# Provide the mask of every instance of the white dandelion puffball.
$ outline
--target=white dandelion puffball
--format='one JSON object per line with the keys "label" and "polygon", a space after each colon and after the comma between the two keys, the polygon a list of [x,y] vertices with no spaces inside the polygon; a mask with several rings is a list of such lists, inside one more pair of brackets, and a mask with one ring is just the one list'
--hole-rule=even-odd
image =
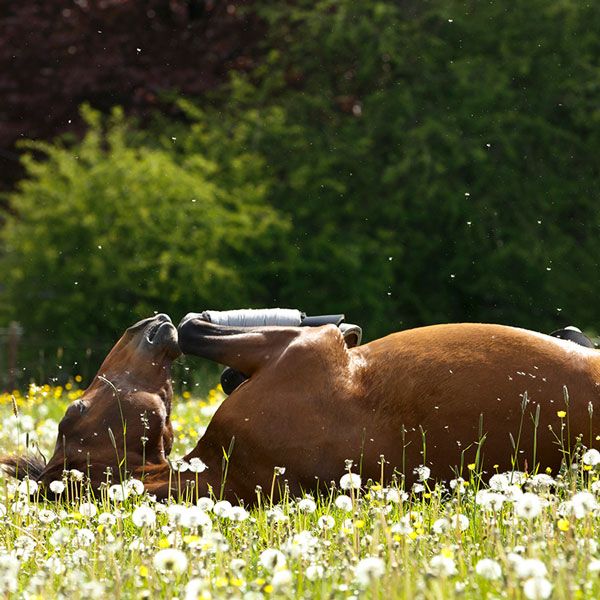
{"label": "white dandelion puffball", "polygon": [[39,486],[36,481],[26,478],[21,481],[18,487],[18,491],[20,495],[24,496],[33,495],[37,492]]}
{"label": "white dandelion puffball", "polygon": [[217,517],[224,518],[229,518],[230,512],[232,508],[231,502],[224,500],[223,501],[219,501],[215,504],[213,508],[213,512]]}
{"label": "white dandelion puffball", "polygon": [[359,561],[354,570],[355,578],[360,585],[365,586],[369,585],[373,581],[382,577],[385,572],[385,563],[380,557],[370,556],[372,557],[367,557]]}
{"label": "white dandelion puffball", "polygon": [[306,497],[299,501],[297,505],[299,511],[306,513],[311,513],[315,512],[316,508],[316,503],[312,498]]}
{"label": "white dandelion puffball", "polygon": [[521,579],[536,578],[544,578],[547,574],[547,569],[544,563],[538,559],[533,558],[525,559],[515,554],[512,558],[516,575]]}
{"label": "white dandelion puffball", "polygon": [[292,572],[286,569],[282,569],[275,572],[271,580],[271,584],[275,590],[280,590],[290,585],[292,581]]}
{"label": "white dandelion puffball", "polygon": [[205,471],[208,467],[201,459],[197,457],[192,457],[189,462],[189,471],[196,473],[201,473]]}
{"label": "white dandelion puffball", "polygon": [[172,572],[181,573],[186,570],[188,562],[186,555],[180,550],[172,548],[158,550],[153,559],[154,567],[161,572]]}
{"label": "white dandelion puffball", "polygon": [[417,477],[420,482],[423,482],[429,479],[431,473],[430,469],[426,466],[424,465],[420,465],[414,469],[414,473]]}
{"label": "white dandelion puffball", "polygon": [[79,512],[82,516],[91,518],[97,514],[97,509],[96,505],[90,502],[86,502],[81,504],[79,508]]}
{"label": "white dandelion puffball", "polygon": [[347,473],[340,478],[340,486],[342,490],[359,489],[361,486],[361,479],[359,475],[354,473]]}
{"label": "white dandelion puffball", "polygon": [[434,533],[439,535],[444,533],[450,529],[450,522],[445,518],[438,518],[432,525],[432,529]]}
{"label": "white dandelion puffball", "polygon": [[147,527],[152,528],[156,523],[156,514],[154,510],[149,506],[145,505],[141,505],[133,511],[131,518],[133,522],[136,526],[140,528]]}
{"label": "white dandelion puffball", "polygon": [[333,517],[329,515],[323,515],[318,519],[317,524],[320,529],[330,529],[335,526],[335,521]]}
{"label": "white dandelion puffball", "polygon": [[469,526],[469,519],[463,514],[458,513],[452,516],[450,520],[451,527],[454,529],[458,529],[461,531],[465,531]]}
{"label": "white dandelion puffball", "polygon": [[206,512],[211,511],[213,508],[215,503],[214,502],[211,498],[207,497],[199,497],[196,503],[197,507]]}
{"label": "white dandelion puffball", "polygon": [[590,449],[585,452],[582,457],[582,461],[587,465],[594,467],[600,463],[600,452],[595,449]]}
{"label": "white dandelion puffball", "polygon": [[117,502],[121,502],[127,499],[130,494],[129,488],[124,485],[120,484],[113,484],[108,489],[108,497],[112,500]]}
{"label": "white dandelion puffball", "polygon": [[242,506],[232,506],[227,516],[232,521],[236,522],[240,522],[244,521],[249,518],[249,514]]}
{"label": "white dandelion puffball", "polygon": [[433,574],[440,577],[448,577],[457,574],[456,564],[453,558],[442,554],[440,554],[433,557],[430,562],[430,568]]}
{"label": "white dandelion puffball", "polygon": [[348,512],[352,511],[353,506],[352,501],[350,497],[346,495],[341,495],[336,498],[335,503],[336,507],[343,511]]}
{"label": "white dandelion puffball", "polygon": [[550,581],[549,581],[544,577],[533,577],[525,581],[523,585],[523,592],[525,597],[529,600],[544,600],[551,597],[553,587]]}
{"label": "white dandelion puffball", "polygon": [[306,569],[305,574],[307,578],[311,581],[315,581],[323,578],[324,574],[324,567],[319,564],[310,564]]}
{"label": "white dandelion puffball", "polygon": [[143,482],[137,479],[131,479],[126,482],[126,486],[133,495],[142,495],[145,490]]}
{"label": "white dandelion puffball", "polygon": [[51,491],[55,494],[61,494],[63,493],[65,489],[65,485],[62,481],[58,480],[53,480],[49,485],[50,491]]}
{"label": "white dandelion puffball", "polygon": [[502,570],[500,565],[496,560],[485,558],[478,561],[475,568],[476,573],[481,577],[488,580],[496,580],[502,578]]}
{"label": "white dandelion puffball", "polygon": [[286,559],[284,554],[280,551],[276,549],[265,549],[260,555],[259,560],[261,565],[266,569],[270,571],[284,568],[286,564]]}
{"label": "white dandelion puffball", "polygon": [[542,510],[542,502],[539,496],[533,493],[527,492],[515,501],[514,506],[515,514],[521,518],[532,519],[538,516]]}

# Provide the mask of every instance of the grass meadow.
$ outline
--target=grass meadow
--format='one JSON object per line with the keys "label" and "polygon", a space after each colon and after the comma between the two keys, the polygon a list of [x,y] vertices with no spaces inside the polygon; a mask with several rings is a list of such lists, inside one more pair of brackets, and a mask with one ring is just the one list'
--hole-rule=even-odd
{"label": "grass meadow", "polygon": [[[69,472],[53,486],[64,493],[62,503],[44,502],[34,482],[18,482],[2,475],[0,479],[0,596],[7,598],[237,598],[379,598],[426,599],[453,598],[600,599],[600,504],[600,452],[582,449],[563,473],[499,473],[481,478],[472,464],[467,477],[440,484],[430,481],[426,467],[419,470],[421,481],[410,489],[359,480],[357,465],[350,464],[327,496],[291,498],[273,506],[265,489],[258,507],[249,509],[206,497],[160,503],[143,493],[141,484],[135,480],[108,488],[100,501],[86,496],[79,472]],[[64,387],[32,386],[27,394],[6,394],[0,397],[0,448],[6,453],[37,445],[47,457],[52,451],[59,421],[67,404],[82,394],[75,382]],[[179,456],[194,446],[223,397],[217,388],[203,398],[186,396],[174,400],[175,445],[171,455]],[[274,485],[285,485],[285,471],[274,472]],[[82,490],[81,499],[73,500],[75,489]]]}

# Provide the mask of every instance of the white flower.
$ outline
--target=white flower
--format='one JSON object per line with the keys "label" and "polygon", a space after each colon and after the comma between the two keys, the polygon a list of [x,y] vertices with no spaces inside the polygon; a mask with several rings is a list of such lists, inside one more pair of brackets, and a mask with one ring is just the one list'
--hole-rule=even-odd
{"label": "white flower", "polygon": [[209,515],[199,507],[195,506],[190,506],[185,512],[182,522],[182,526],[189,528],[200,528],[204,534],[209,533],[212,529],[212,521]]}
{"label": "white flower", "polygon": [[245,520],[249,517],[249,513],[241,506],[232,506],[229,512],[228,517],[231,521],[237,522],[241,522]]}
{"label": "white flower", "polygon": [[87,547],[91,545],[95,540],[96,536],[90,529],[86,528],[76,529],[75,536],[75,542],[80,546]]}
{"label": "white flower", "polygon": [[212,510],[214,506],[214,502],[211,498],[205,497],[201,497],[197,500],[196,504],[199,508],[207,512]]}
{"label": "white flower", "polygon": [[279,590],[283,588],[288,586],[292,581],[292,572],[286,569],[282,569],[275,572],[271,580],[271,584],[275,590]]}
{"label": "white flower", "polygon": [[215,504],[213,508],[213,512],[217,517],[224,518],[229,518],[232,507],[231,503],[226,500],[222,500],[224,501],[219,501]]}
{"label": "white flower", "polygon": [[266,512],[267,519],[271,522],[282,523],[288,520],[288,516],[285,514],[280,506],[275,506],[267,511]]}
{"label": "white flower", "polygon": [[323,515],[318,519],[317,523],[318,527],[322,529],[330,529],[335,525],[335,521],[333,517],[329,515]]}
{"label": "white flower", "polygon": [[62,527],[53,532],[50,538],[50,543],[56,547],[64,545],[69,541],[70,537],[70,531],[66,528]]}
{"label": "white flower", "polygon": [[385,572],[385,562],[379,557],[372,556],[361,559],[354,569],[355,580],[362,586],[367,586],[373,581],[382,577]]}
{"label": "white flower", "polygon": [[556,484],[556,480],[549,475],[542,473],[531,476],[531,478],[527,480],[526,485],[528,488],[539,491],[543,491]]}
{"label": "white flower", "polygon": [[598,559],[592,559],[588,564],[588,572],[593,573],[595,574],[600,572],[600,560]]}
{"label": "white flower", "polygon": [[306,558],[311,554],[318,544],[318,539],[311,533],[309,531],[303,530],[293,536],[285,545],[285,549],[288,554],[295,558]]}
{"label": "white flower", "polygon": [[189,470],[190,465],[186,461],[182,459],[174,460],[171,464],[172,469],[177,472],[185,472]]}
{"label": "white flower", "polygon": [[324,567],[319,564],[310,564],[306,569],[305,574],[307,578],[311,581],[315,581],[323,578],[324,572]]}
{"label": "white flower", "polygon": [[167,510],[167,514],[169,518],[169,523],[173,525],[181,525],[185,520],[186,515],[187,511],[187,507],[177,504],[173,504],[168,506]]}
{"label": "white flower", "polygon": [[142,495],[145,490],[143,482],[137,479],[129,479],[126,483],[127,488],[130,490],[133,495]]}
{"label": "white flower", "polygon": [[48,524],[52,522],[57,519],[57,515],[54,511],[47,509],[41,509],[38,513],[38,518],[41,523]]}
{"label": "white flower", "polygon": [[0,504],[0,518],[5,516],[7,513],[7,509],[5,505],[4,504]]}
{"label": "white flower", "polygon": [[[201,591],[202,593],[204,589],[206,584],[202,579],[198,578],[190,579],[185,588],[185,600],[198,600],[202,598]],[[205,597],[210,598],[210,594]]]}
{"label": "white flower", "polygon": [[420,482],[423,482],[430,478],[430,474],[431,472],[429,468],[424,465],[419,465],[421,466],[416,467],[413,472],[417,477]]}
{"label": "white flower", "polygon": [[553,587],[550,581],[549,581],[544,577],[533,577],[525,581],[523,585],[523,593],[528,600],[544,600],[550,597]]}
{"label": "white flower", "polygon": [[277,569],[281,569],[285,567],[286,563],[286,559],[283,553],[276,549],[265,549],[260,555],[259,560],[262,566],[269,571],[273,571]]}
{"label": "white flower", "polygon": [[191,472],[198,473],[204,472],[208,467],[199,457],[194,457],[189,460],[189,469]]}
{"label": "white flower", "polygon": [[514,506],[515,514],[521,518],[532,519],[538,516],[542,510],[542,503],[540,498],[535,494],[527,492],[515,501]]}
{"label": "white flower", "polygon": [[521,579],[534,578],[544,578],[547,574],[547,569],[544,563],[540,560],[531,558],[525,559],[515,554],[510,557],[511,561],[513,562],[516,575]]}
{"label": "white flower", "polygon": [[361,486],[361,479],[359,475],[354,473],[347,473],[340,478],[340,485],[341,489],[345,490],[354,489],[359,489]]}
{"label": "white flower", "polygon": [[476,504],[481,505],[484,510],[492,512],[499,511],[506,500],[506,496],[504,494],[487,490],[480,490],[476,495],[475,500]]}
{"label": "white flower", "polygon": [[582,460],[585,464],[593,467],[600,464],[600,452],[595,449],[590,449],[585,452],[582,457]]}
{"label": "white flower", "polygon": [[336,498],[335,503],[336,507],[343,511],[348,512],[352,511],[353,505],[352,500],[349,496],[345,495],[340,495]]}
{"label": "white flower", "polygon": [[439,518],[432,524],[432,528],[433,532],[439,535],[446,532],[450,527],[450,523],[447,519],[443,518]]}
{"label": "white flower", "polygon": [[80,505],[79,510],[80,514],[85,517],[94,517],[97,513],[97,509],[94,503],[89,502],[85,502]]}
{"label": "white flower", "polygon": [[440,554],[433,557],[430,562],[430,568],[433,574],[437,576],[444,577],[455,575],[457,571],[455,562],[453,558],[442,554]]}
{"label": "white flower", "polygon": [[153,559],[154,567],[159,571],[163,572],[172,571],[177,573],[181,573],[186,570],[188,562],[186,555],[180,550],[172,548],[158,550]]}
{"label": "white flower", "polygon": [[82,481],[84,477],[84,473],[80,471],[77,469],[71,469],[69,472],[69,477],[71,481],[80,482]]}
{"label": "white flower", "polygon": [[496,474],[491,477],[489,481],[489,488],[495,491],[502,492],[506,490],[510,484],[508,477],[504,474]]}
{"label": "white flower", "polygon": [[306,513],[311,513],[315,512],[316,508],[316,504],[312,498],[306,497],[299,501],[297,506],[299,511]]}
{"label": "white flower", "polygon": [[53,480],[49,485],[50,490],[55,494],[59,495],[63,493],[65,489],[65,484],[61,481],[57,480]]}
{"label": "white flower", "polygon": [[477,575],[485,579],[490,580],[496,580],[502,578],[502,570],[500,565],[496,560],[485,558],[478,561],[475,568]]}
{"label": "white flower", "polygon": [[399,504],[399,503],[408,499],[408,494],[405,492],[401,492],[394,488],[389,488],[384,490],[385,498],[386,501],[395,504]]}
{"label": "white flower", "polygon": [[142,505],[137,507],[132,514],[131,518],[133,522],[136,526],[140,528],[147,527],[151,528],[155,526],[156,522],[156,513],[150,506],[146,505]]}
{"label": "white flower", "polygon": [[127,499],[130,493],[130,489],[127,486],[119,484],[113,484],[108,489],[108,497],[112,500],[119,502],[121,502]]}
{"label": "white flower", "polygon": [[34,495],[37,491],[39,486],[37,482],[28,478],[26,478],[21,481],[18,488],[19,495],[25,496]]}
{"label": "white flower", "polygon": [[117,520],[116,516],[111,513],[106,512],[103,512],[98,516],[98,520],[99,524],[104,524],[102,525],[110,526],[114,525],[117,521]]}
{"label": "white flower", "polygon": [[246,561],[242,559],[238,558],[235,558],[231,560],[230,565],[231,570],[235,573],[239,573],[243,570],[246,565]]}
{"label": "white flower", "polygon": [[414,483],[412,487],[412,492],[416,494],[422,493],[425,491],[425,487],[423,484],[419,483]]}
{"label": "white flower", "polygon": [[593,494],[587,491],[582,491],[573,495],[570,501],[573,511],[574,516],[579,520],[589,513],[598,508],[598,504]]}
{"label": "white flower", "polygon": [[51,556],[45,561],[44,565],[49,572],[55,575],[59,575],[65,572],[66,566],[60,558],[56,556]]}
{"label": "white flower", "polygon": [[453,529],[459,529],[460,531],[464,531],[468,528],[469,524],[469,519],[463,514],[458,513],[452,516],[450,520],[451,525]]}

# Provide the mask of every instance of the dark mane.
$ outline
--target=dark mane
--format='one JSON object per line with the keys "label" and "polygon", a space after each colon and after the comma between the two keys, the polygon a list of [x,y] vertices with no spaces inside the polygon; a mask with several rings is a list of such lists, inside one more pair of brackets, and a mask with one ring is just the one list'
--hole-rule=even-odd
{"label": "dark mane", "polygon": [[16,455],[0,457],[0,468],[7,474],[18,479],[22,479],[26,477],[37,481],[45,468],[45,462],[38,456],[28,453],[28,454],[17,456]]}

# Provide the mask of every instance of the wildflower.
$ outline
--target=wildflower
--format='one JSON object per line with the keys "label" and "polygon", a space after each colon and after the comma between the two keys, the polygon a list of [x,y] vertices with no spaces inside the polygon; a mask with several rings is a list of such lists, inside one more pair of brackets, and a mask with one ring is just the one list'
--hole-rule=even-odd
{"label": "wildflower", "polygon": [[483,509],[492,512],[499,511],[506,500],[506,496],[504,494],[487,490],[480,490],[475,497],[475,503],[481,505]]}
{"label": "wildflower", "polygon": [[442,553],[433,557],[430,562],[430,569],[435,576],[444,577],[455,575],[457,571],[455,562],[453,558],[442,552]]}
{"label": "wildflower", "polygon": [[549,598],[552,592],[553,587],[550,581],[549,581],[544,577],[533,577],[526,580],[523,585],[523,592],[525,597],[529,600],[543,600]]}
{"label": "wildflower", "polygon": [[37,492],[39,486],[37,482],[28,478],[24,478],[21,482],[18,487],[18,491],[20,495],[24,496],[28,496],[33,495]]}
{"label": "wildflower", "polygon": [[[204,589],[205,583],[202,579],[198,578],[190,579],[185,588],[185,600],[196,600],[200,599],[204,597],[203,593]],[[207,598],[211,598],[210,592],[207,596]]]}
{"label": "wildflower", "polygon": [[172,572],[181,573],[186,570],[188,562],[186,555],[182,551],[171,548],[159,550],[154,556],[153,561],[154,566],[158,571],[163,572],[174,571]]}
{"label": "wildflower", "polygon": [[97,514],[97,510],[96,505],[90,502],[80,504],[79,511],[82,516],[91,518]]}
{"label": "wildflower", "polygon": [[421,466],[416,467],[413,472],[417,477],[420,482],[425,482],[428,478],[429,480],[430,474],[431,472],[429,468],[423,465],[419,465]]}
{"label": "wildflower", "polygon": [[230,563],[230,567],[232,571],[239,574],[244,568],[246,565],[246,561],[242,559],[238,558],[233,558]]}
{"label": "wildflower", "polygon": [[[190,506],[186,511],[182,523],[184,527],[191,528],[200,528],[203,533],[209,533],[212,529],[212,521],[209,515],[204,511],[198,507]],[[236,507],[235,506],[232,510],[232,513]],[[230,514],[230,518],[234,519]]]}
{"label": "wildflower", "polygon": [[48,524],[52,522],[57,519],[57,515],[54,511],[47,509],[41,509],[38,513],[38,518],[42,524]]}
{"label": "wildflower", "polygon": [[341,495],[336,498],[335,503],[336,507],[343,511],[348,512],[352,511],[353,507],[352,500],[349,496],[345,495]]}
{"label": "wildflower", "polygon": [[288,518],[283,511],[281,507],[275,506],[266,512],[267,519],[271,522],[278,523],[282,523],[288,520]]}
{"label": "wildflower", "polygon": [[315,512],[316,508],[316,504],[313,499],[309,497],[306,497],[299,501],[297,506],[299,511],[306,513],[311,513]]}
{"label": "wildflower", "polygon": [[592,559],[588,564],[588,572],[596,574],[600,572],[600,560],[598,559]]}
{"label": "wildflower", "polygon": [[292,572],[286,569],[276,571],[271,580],[271,584],[275,590],[280,590],[288,586],[292,581]]}
{"label": "wildflower", "polygon": [[69,472],[69,476],[70,480],[76,482],[80,482],[82,481],[84,477],[84,473],[76,469],[71,469]]}
{"label": "wildflower", "polygon": [[212,510],[214,506],[214,502],[211,498],[205,497],[199,497],[196,503],[197,507],[206,512],[210,511]]}
{"label": "wildflower", "polygon": [[385,499],[388,502],[395,504],[399,504],[399,503],[408,499],[408,494],[405,492],[401,492],[394,488],[388,488],[384,489]]}
{"label": "wildflower", "polygon": [[361,486],[361,479],[359,475],[354,473],[347,473],[340,478],[340,486],[342,490],[359,489]]}
{"label": "wildflower", "polygon": [[477,575],[485,579],[490,580],[496,580],[501,578],[502,574],[502,570],[500,565],[496,560],[485,558],[478,561],[475,568]]}
{"label": "wildflower", "polygon": [[322,529],[330,529],[335,525],[335,521],[333,517],[329,515],[323,515],[318,519],[317,523],[318,527]]}
{"label": "wildflower", "polygon": [[594,467],[600,463],[600,452],[595,449],[590,449],[585,452],[582,457],[582,460],[584,464]]}
{"label": "wildflower", "polygon": [[45,561],[44,565],[47,570],[51,573],[55,575],[59,575],[65,572],[66,566],[60,558],[56,556],[51,556]]}
{"label": "wildflower", "polygon": [[573,495],[570,501],[573,509],[573,515],[579,520],[592,511],[598,508],[598,504],[592,493],[587,491],[582,491]]}
{"label": "wildflower", "polygon": [[205,471],[208,467],[201,459],[197,457],[192,457],[189,462],[189,470],[194,473],[201,473]]}
{"label": "wildflower", "polygon": [[362,586],[366,586],[375,580],[383,576],[385,572],[385,563],[380,557],[370,556],[359,561],[354,570],[355,579]]}
{"label": "wildflower", "polygon": [[267,570],[272,571],[285,567],[286,563],[286,559],[283,553],[276,549],[265,549],[260,555],[259,560],[262,566]]}
{"label": "wildflower", "polygon": [[544,578],[547,574],[547,569],[544,563],[537,559],[525,559],[518,555],[512,555],[511,559],[514,565],[516,575],[521,579],[536,578]]}
{"label": "wildflower", "polygon": [[556,480],[550,476],[544,473],[540,473],[532,476],[527,482],[527,488],[537,491],[544,491],[556,484]]}
{"label": "wildflower", "polygon": [[137,527],[142,528],[147,527],[151,528],[155,526],[156,522],[156,513],[150,506],[146,505],[141,505],[134,510],[131,517],[132,521]]}
{"label": "wildflower", "polygon": [[310,564],[306,569],[305,574],[307,578],[311,581],[315,581],[323,578],[324,574],[324,567],[319,564]]}
{"label": "wildflower", "polygon": [[558,412],[557,410],[557,416],[561,419],[565,418],[567,413],[563,410],[559,410]]}
{"label": "wildflower", "polygon": [[228,518],[232,507],[231,503],[225,500],[216,503],[213,508],[213,511],[216,516],[222,518]]}
{"label": "wildflower", "polygon": [[65,484],[61,481],[57,480],[53,480],[49,485],[50,491],[51,491],[55,494],[59,495],[63,493],[65,489]]}
{"label": "wildflower", "polygon": [[463,514],[458,513],[452,516],[450,520],[450,523],[453,529],[457,529],[461,531],[465,531],[469,525],[469,519]]}
{"label": "wildflower", "polygon": [[69,541],[70,537],[70,532],[68,528],[61,527],[51,534],[49,541],[52,545],[56,547],[65,545]]}
{"label": "wildflower", "polygon": [[125,483],[130,492],[134,495],[142,495],[145,490],[143,482],[137,479],[130,479]]}
{"label": "wildflower", "polygon": [[102,512],[98,517],[98,522],[103,525],[107,526],[111,526],[115,524],[117,521],[117,519],[115,515],[111,513],[106,512]]}
{"label": "wildflower", "polygon": [[565,519],[559,519],[557,522],[557,526],[560,531],[567,531],[569,528],[569,521]]}
{"label": "wildflower", "polygon": [[94,533],[90,529],[86,528],[82,528],[75,531],[75,541],[79,546],[86,547],[90,546],[94,542],[96,537]]}
{"label": "wildflower", "polygon": [[113,484],[108,489],[108,498],[114,501],[119,502],[125,501],[128,497],[130,493],[129,488],[124,485],[118,484]]}
{"label": "wildflower", "polygon": [[445,533],[450,527],[450,522],[444,518],[440,518],[435,521],[432,525],[433,532],[439,535]]}
{"label": "wildflower", "polygon": [[4,504],[0,504],[0,518],[5,516],[7,512],[6,506]]}
{"label": "wildflower", "polygon": [[502,492],[506,490],[510,484],[508,477],[504,474],[495,474],[490,478],[489,482],[489,486],[492,491]]}
{"label": "wildflower", "polygon": [[528,519],[532,519],[536,517],[541,513],[542,507],[541,499],[536,494],[530,493],[525,493],[516,501],[514,505],[515,514],[520,517]]}
{"label": "wildflower", "polygon": [[241,506],[233,506],[230,510],[228,516],[231,521],[237,522],[241,522],[245,520],[249,517],[249,513]]}
{"label": "wildflower", "polygon": [[179,459],[172,462],[171,466],[174,471],[182,473],[188,471],[190,466],[187,462],[182,459]]}
{"label": "wildflower", "polygon": [[286,552],[295,558],[307,558],[314,550],[318,544],[318,539],[313,534],[305,530],[296,534],[290,539],[288,541],[285,548]]}

